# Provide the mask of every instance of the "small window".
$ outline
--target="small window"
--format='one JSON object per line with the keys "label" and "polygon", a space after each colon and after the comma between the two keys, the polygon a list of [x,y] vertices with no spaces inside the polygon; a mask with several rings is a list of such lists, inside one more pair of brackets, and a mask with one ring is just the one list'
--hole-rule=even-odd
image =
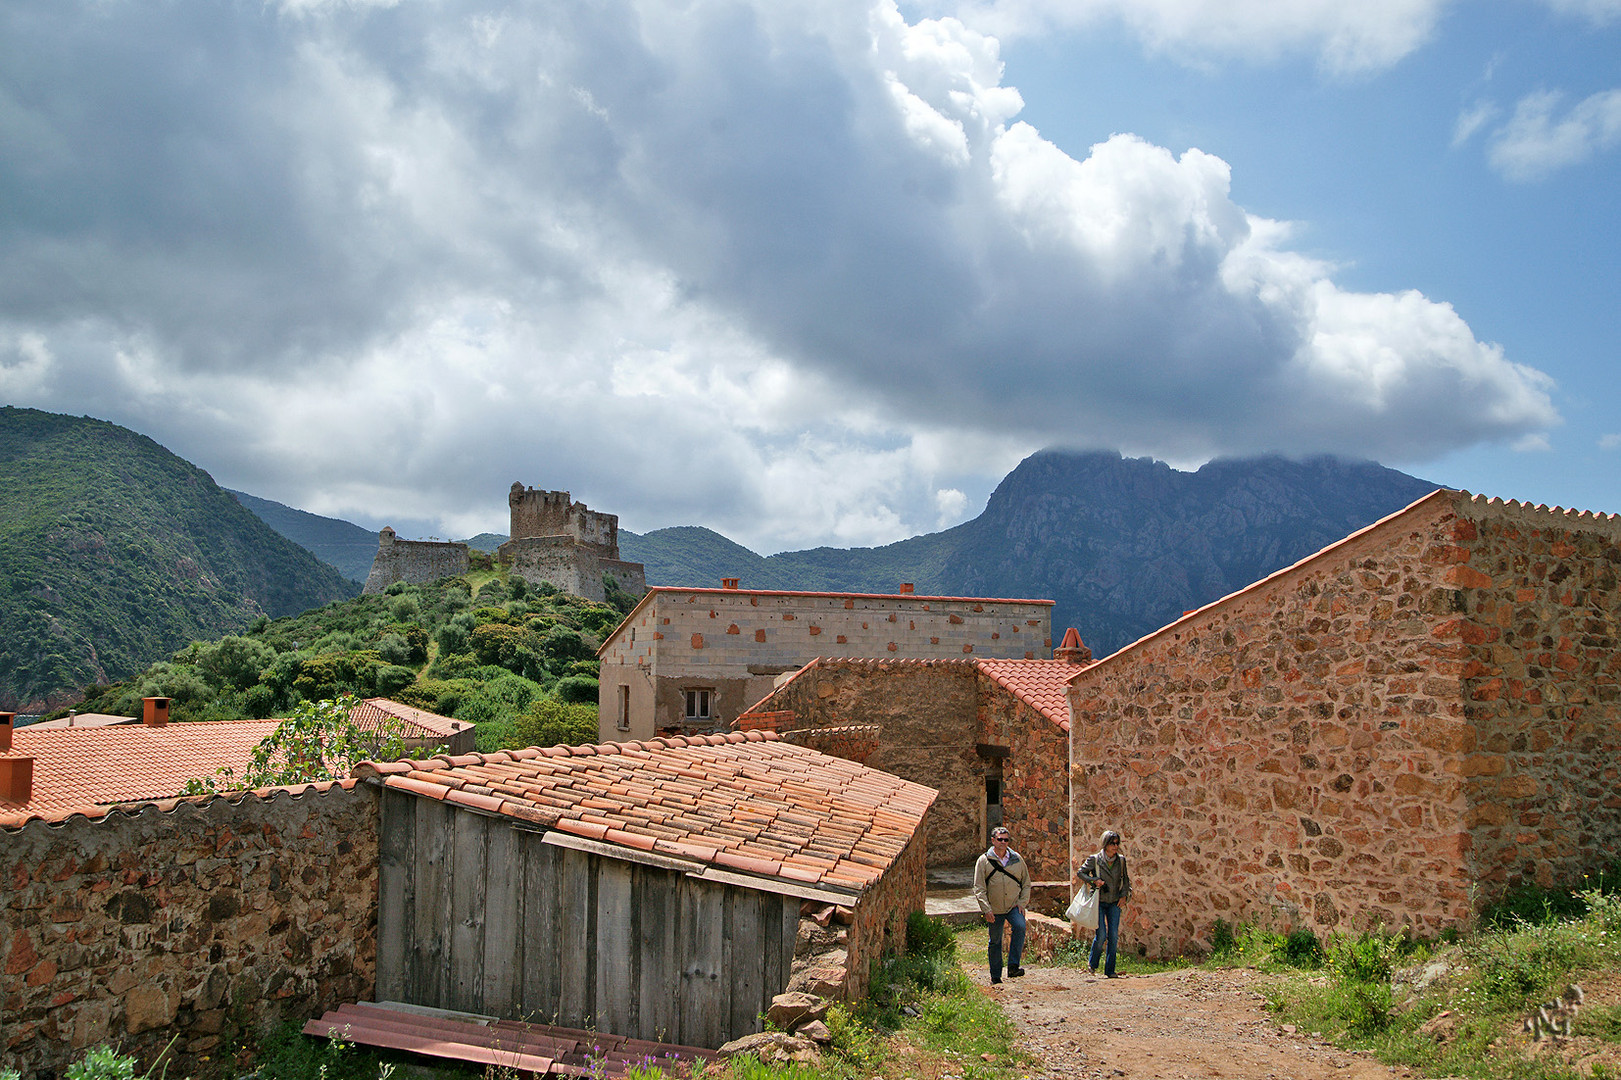
{"label": "small window", "polygon": [[630,726],[630,686],[621,684],[618,688],[618,718],[617,725],[620,730],[628,730]]}
{"label": "small window", "polygon": [[688,720],[706,720],[711,718],[711,701],[712,691],[708,689],[686,689],[685,694],[685,715]]}

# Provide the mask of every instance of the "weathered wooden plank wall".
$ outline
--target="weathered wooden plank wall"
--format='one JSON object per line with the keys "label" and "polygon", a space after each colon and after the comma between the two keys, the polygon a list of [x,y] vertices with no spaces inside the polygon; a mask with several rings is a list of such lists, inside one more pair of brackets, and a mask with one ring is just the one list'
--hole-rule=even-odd
{"label": "weathered wooden plank wall", "polygon": [[788,981],[800,905],[797,899],[689,877],[681,871],[625,861],[550,844],[540,833],[515,828],[507,821],[385,789],[381,809],[378,951],[378,998],[709,1047],[761,1029],[761,1016]]}

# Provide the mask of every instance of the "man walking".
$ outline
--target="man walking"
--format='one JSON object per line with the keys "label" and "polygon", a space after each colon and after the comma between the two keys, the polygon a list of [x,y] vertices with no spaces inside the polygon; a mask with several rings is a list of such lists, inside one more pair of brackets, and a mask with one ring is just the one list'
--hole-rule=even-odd
{"label": "man walking", "polygon": [[1026,974],[1020,964],[1026,933],[1025,909],[1031,897],[1031,879],[1026,862],[1009,846],[1010,834],[1008,829],[999,826],[992,830],[992,847],[979,857],[975,867],[974,894],[982,915],[989,925],[988,960],[992,984],[1000,984],[1003,968],[1002,944],[1004,923],[1012,927],[1012,938],[1008,956],[1008,976],[1017,977]]}

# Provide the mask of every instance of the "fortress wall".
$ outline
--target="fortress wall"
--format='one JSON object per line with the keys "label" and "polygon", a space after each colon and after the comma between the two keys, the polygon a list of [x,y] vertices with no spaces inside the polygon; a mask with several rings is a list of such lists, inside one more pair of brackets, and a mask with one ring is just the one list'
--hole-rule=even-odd
{"label": "fortress wall", "polygon": [[572,538],[564,536],[541,536],[510,540],[497,548],[497,558],[507,565],[509,572],[532,584],[547,582],[566,592],[599,602],[605,599],[600,560],[592,549],[580,546]]}
{"label": "fortress wall", "polygon": [[397,540],[392,529],[384,529],[380,535],[379,549],[362,592],[367,595],[381,594],[394,582],[417,584],[431,583],[445,577],[466,575],[470,567],[469,549],[465,543]]}
{"label": "fortress wall", "polygon": [[1073,858],[1084,859],[1106,827],[1122,831],[1137,893],[1124,912],[1122,934],[1131,947],[1157,956],[1207,946],[1214,919],[1326,932],[1408,924],[1426,936],[1469,919],[1472,876],[1464,769],[1475,738],[1460,693],[1465,648],[1448,629],[1457,601],[1432,553],[1450,540],[1454,514],[1448,497],[1434,496],[1315,557],[1176,623],[1083,672],[1070,688],[1074,733]]}
{"label": "fortress wall", "polygon": [[618,560],[617,516],[589,510],[583,503],[574,503],[567,491],[544,491],[525,487],[515,482],[509,494],[510,524],[509,535],[513,540],[561,536],[601,549],[600,554],[609,559]]}
{"label": "fortress wall", "polygon": [[88,1048],[107,1042],[135,1054],[145,1070],[172,1036],[179,1035],[169,1075],[184,1075],[244,1029],[262,1033],[287,1020],[304,1020],[346,1001],[371,999],[375,990],[378,801],[371,787],[330,789],[181,803],[166,811],[155,805],[93,821],[78,815],[56,825],[37,820],[0,834],[6,853],[6,888],[0,898],[0,966],[5,973],[0,1039],[4,1062],[28,1075],[62,1071]]}
{"label": "fortress wall", "polygon": [[1449,543],[1436,553],[1468,608],[1447,626],[1448,638],[1469,650],[1463,673],[1464,708],[1478,734],[1463,773],[1473,859],[1479,880],[1500,888],[1530,880],[1546,886],[1573,882],[1621,848],[1621,525],[1611,516],[1569,513],[1478,499],[1464,506]]}

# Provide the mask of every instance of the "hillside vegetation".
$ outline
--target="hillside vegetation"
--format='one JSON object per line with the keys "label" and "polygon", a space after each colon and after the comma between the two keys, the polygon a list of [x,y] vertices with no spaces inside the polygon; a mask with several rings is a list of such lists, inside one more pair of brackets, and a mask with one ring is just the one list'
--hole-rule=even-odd
{"label": "hillside vegetation", "polygon": [[31,713],[71,702],[86,684],[126,678],[187,642],[241,630],[261,616],[286,616],[351,595],[359,588],[254,517],[206,474],[142,435],[103,421],[0,407],[0,627],[0,708]]}
{"label": "hillside vegetation", "polygon": [[384,595],[362,596],[288,618],[259,620],[242,633],[191,644],[124,683],[97,689],[83,709],[137,716],[144,696],[171,697],[171,718],[184,721],[284,716],[298,705],[351,693],[362,697],[383,696],[443,715],[476,723],[479,749],[597,741],[597,649],[603,636],[619,622],[630,598],[621,595],[621,607],[597,603],[488,571],[423,585],[394,584]]}

